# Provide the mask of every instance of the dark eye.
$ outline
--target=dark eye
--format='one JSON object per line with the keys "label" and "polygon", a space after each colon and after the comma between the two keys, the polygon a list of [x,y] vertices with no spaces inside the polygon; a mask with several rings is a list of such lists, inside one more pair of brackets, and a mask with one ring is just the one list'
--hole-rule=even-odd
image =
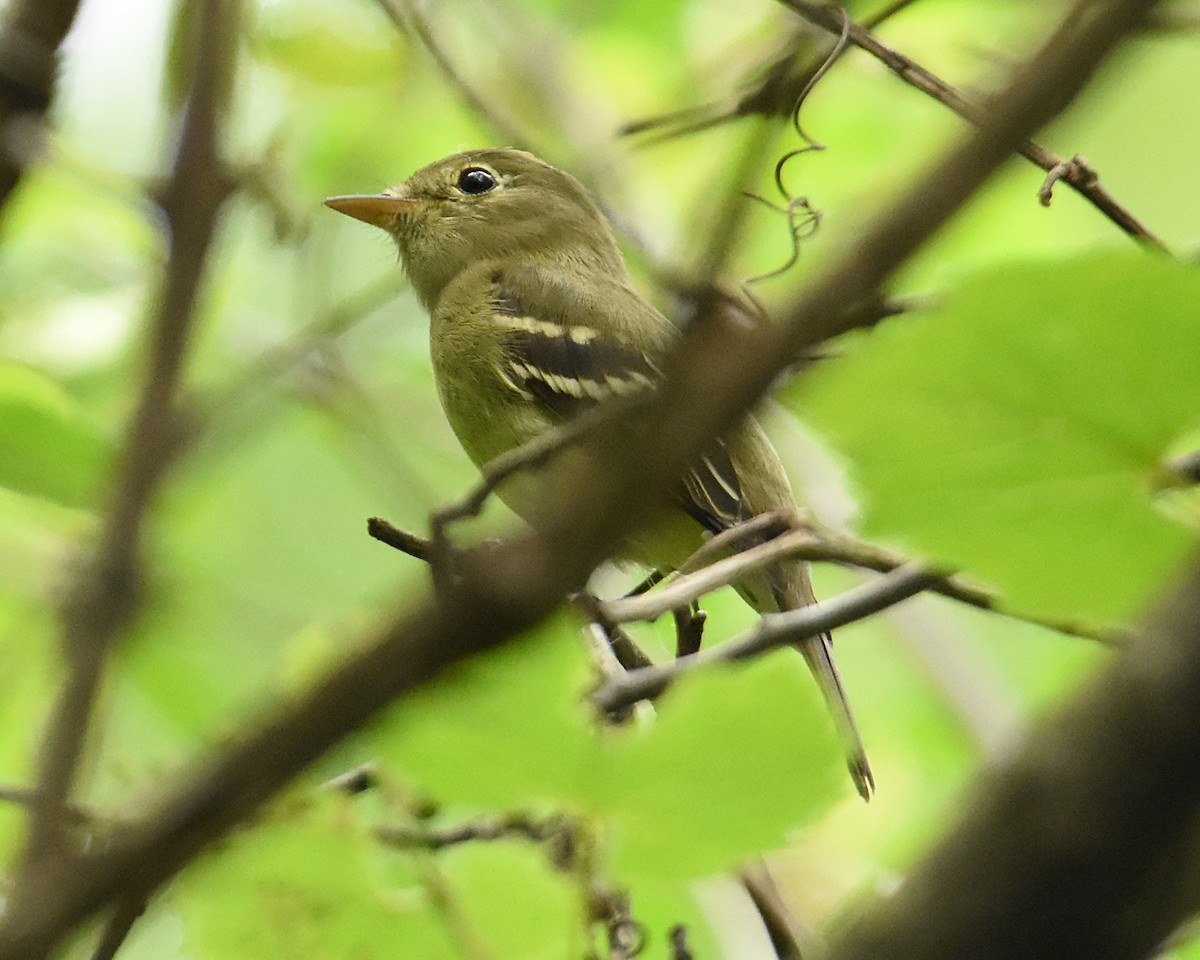
{"label": "dark eye", "polygon": [[487,170],[480,168],[468,168],[461,173],[458,180],[457,186],[464,194],[475,195],[485,193],[496,187],[497,183],[495,176]]}

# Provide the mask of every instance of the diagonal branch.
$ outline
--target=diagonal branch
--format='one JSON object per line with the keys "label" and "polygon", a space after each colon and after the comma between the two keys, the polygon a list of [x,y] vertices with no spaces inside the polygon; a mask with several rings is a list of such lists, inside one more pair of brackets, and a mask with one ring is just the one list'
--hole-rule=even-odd
{"label": "diagonal branch", "polygon": [[[910,558],[854,537],[807,528],[791,529],[792,520],[777,513],[766,513],[738,525],[709,540],[673,574],[663,579],[656,588],[608,601],[596,601],[584,611],[591,617],[601,619],[606,628],[637,620],[652,620],[686,605],[719,588],[739,582],[755,572],[785,559],[827,562],[885,573],[913,563]],[[1115,646],[1127,640],[1126,631],[1118,628],[1102,629],[1075,620],[1042,617],[1009,609],[995,592],[959,574],[931,572],[929,591],[970,606],[1068,635]],[[368,533],[373,538],[418,560],[431,562],[432,542],[375,516],[368,521]],[[724,550],[736,550],[733,556],[721,556]]]}
{"label": "diagonal branch", "polygon": [[500,141],[510,146],[525,149],[529,148],[530,140],[512,119],[501,114],[488,100],[463,74],[452,61],[448,53],[439,41],[416,0],[376,0],[377,4],[400,30],[415,37],[426,50],[445,80]]}
{"label": "diagonal branch", "polygon": [[714,664],[746,659],[777,647],[792,644],[865,618],[897,604],[927,589],[934,577],[917,567],[903,567],[833,598],[783,613],[765,614],[755,627],[719,646],[661,664],[646,667],[612,677],[591,695],[592,702],[598,709],[608,712],[619,710],[639,700],[656,697],[681,675]]}
{"label": "diagonal branch", "polygon": [[[666,580],[656,590],[606,602],[601,610],[613,624],[653,619],[687,604],[718,588],[737,583],[753,573],[786,559],[832,562],[884,573],[912,564],[911,560],[893,552],[852,537],[806,529],[796,529],[699,569]],[[996,593],[958,574],[930,572],[928,590],[968,605],[1066,634],[1111,644],[1120,641],[1121,631],[1100,629],[1072,620],[1041,617],[1007,609]]]}

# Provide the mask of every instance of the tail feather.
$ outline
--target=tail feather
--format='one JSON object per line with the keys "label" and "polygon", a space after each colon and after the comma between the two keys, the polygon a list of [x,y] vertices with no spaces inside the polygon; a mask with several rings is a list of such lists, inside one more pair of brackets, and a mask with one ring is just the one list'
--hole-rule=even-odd
{"label": "tail feather", "polygon": [[[796,649],[804,655],[833,720],[836,732],[842,744],[850,776],[857,791],[864,800],[869,800],[875,789],[875,781],[846,692],[838,672],[833,655],[831,635],[824,633],[795,644]],[[816,602],[807,564],[791,562],[749,577],[734,586],[750,606],[760,613],[780,612],[799,608]]]}
{"label": "tail feather", "polygon": [[805,657],[833,718],[835,727],[844,749],[847,766],[856,789],[863,800],[869,800],[875,789],[875,781],[846,692],[840,677],[833,657],[831,636],[826,633],[797,645]]}

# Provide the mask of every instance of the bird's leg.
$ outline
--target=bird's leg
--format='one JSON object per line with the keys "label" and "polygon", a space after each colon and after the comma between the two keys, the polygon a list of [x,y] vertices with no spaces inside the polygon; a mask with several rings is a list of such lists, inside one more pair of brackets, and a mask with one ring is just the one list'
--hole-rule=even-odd
{"label": "bird's leg", "polygon": [[678,608],[673,611],[676,630],[676,658],[692,655],[701,649],[704,627],[707,617],[706,612],[701,609],[698,601],[693,601],[689,606]]}
{"label": "bird's leg", "polygon": [[643,668],[653,664],[650,659],[620,625],[611,621],[602,614],[602,604],[595,596],[585,591],[571,595],[571,601],[590,623],[598,627],[620,668],[629,671]]}
{"label": "bird's leg", "polygon": [[435,592],[445,595],[453,592],[462,581],[462,559],[449,534],[450,525],[465,515],[462,511],[460,503],[436,508],[430,515],[430,548],[428,561],[430,566]]}

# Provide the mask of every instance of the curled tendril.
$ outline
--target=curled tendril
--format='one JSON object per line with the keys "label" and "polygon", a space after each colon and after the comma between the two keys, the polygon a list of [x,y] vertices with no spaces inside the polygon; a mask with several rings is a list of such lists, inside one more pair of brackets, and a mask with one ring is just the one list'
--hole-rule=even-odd
{"label": "curled tendril", "polygon": [[819,228],[822,215],[820,210],[813,206],[807,197],[786,197],[786,205],[780,205],[758,195],[747,193],[747,197],[760,203],[785,217],[788,224],[791,243],[791,249],[786,261],[776,268],[747,278],[741,285],[742,293],[753,305],[761,317],[766,317],[766,310],[750,289],[751,285],[785,274],[799,260],[801,243],[813,236]]}
{"label": "curled tendril", "polygon": [[838,39],[830,53],[804,86],[792,107],[791,118],[793,128],[804,144],[784,153],[775,164],[773,175],[775,185],[783,204],[774,203],[757,194],[747,193],[748,197],[763,204],[786,218],[791,239],[791,250],[785,262],[775,269],[747,278],[741,285],[742,292],[764,317],[765,310],[749,289],[752,285],[785,273],[799,260],[801,242],[815,234],[820,225],[821,213],[806,197],[797,197],[788,190],[783,178],[785,168],[794,158],[808,153],[824,151],[826,147],[805,131],[800,118],[801,110],[809,95],[837,61],[848,45],[851,22],[845,10],[839,9],[842,25]]}

